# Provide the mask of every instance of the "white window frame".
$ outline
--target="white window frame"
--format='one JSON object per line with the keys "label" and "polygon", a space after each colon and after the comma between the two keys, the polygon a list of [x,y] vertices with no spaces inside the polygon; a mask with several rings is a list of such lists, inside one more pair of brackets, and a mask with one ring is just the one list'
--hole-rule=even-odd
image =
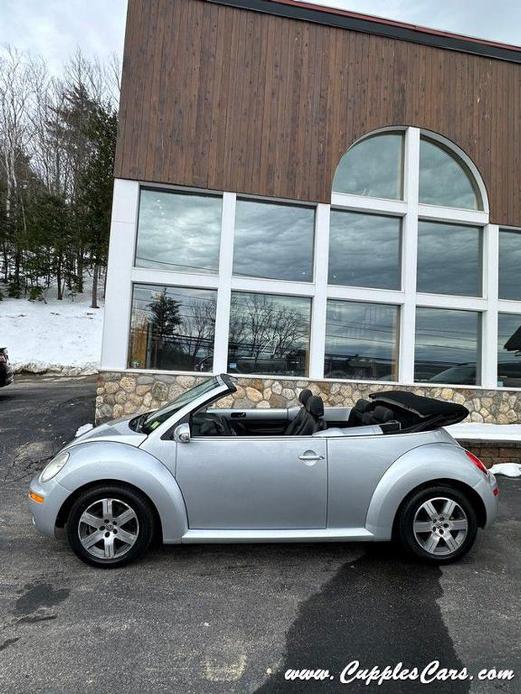
{"label": "white window frame", "polygon": [[517,315],[521,318],[521,300],[511,300],[499,298],[499,242],[501,230],[521,232],[521,228],[504,225],[495,225],[495,241],[497,262],[496,267],[497,274],[496,281],[496,302],[495,306],[496,310],[495,333],[489,336],[490,342],[490,350],[494,349],[496,362],[496,384],[495,389],[502,390],[521,390],[520,388],[497,386],[498,341],[499,313],[504,313]]}
{"label": "white window frame", "polygon": [[[381,131],[404,131],[404,180],[402,200],[388,200],[333,192],[330,204],[318,203],[315,208],[314,267],[313,282],[301,282],[233,276],[233,257],[236,193],[213,191],[116,179],[115,184],[109,257],[105,316],[102,349],[102,370],[139,371],[170,374],[195,373],[152,369],[128,369],[128,359],[132,290],[134,284],[142,284],[217,289],[216,324],[213,365],[213,373],[226,372],[228,360],[228,338],[231,292],[237,291],[311,298],[310,350],[309,373],[305,376],[279,376],[284,379],[330,380],[360,383],[360,379],[324,379],[324,367],[327,299],[395,305],[399,307],[399,341],[398,384],[414,385],[415,328],[416,306],[476,311],[481,314],[481,383],[476,386],[461,386],[467,389],[497,389],[498,312],[521,314],[521,301],[500,300],[498,296],[499,226],[489,222],[489,209],[485,186],[474,164],[463,151],[439,135],[413,127],[401,128],[391,127]],[[222,223],[218,275],[134,267],[140,192],[141,188],[215,194],[222,196]],[[401,288],[396,290],[334,285],[328,284],[330,214],[332,209],[377,213],[402,218]],[[474,297],[420,293],[416,288],[419,219],[482,227],[483,238],[482,297]],[[473,176],[484,208],[479,211],[419,204],[419,166],[421,134],[444,145],[465,163]],[[309,203],[248,195],[247,198],[309,207]],[[256,374],[243,377],[275,378],[274,374]]]}

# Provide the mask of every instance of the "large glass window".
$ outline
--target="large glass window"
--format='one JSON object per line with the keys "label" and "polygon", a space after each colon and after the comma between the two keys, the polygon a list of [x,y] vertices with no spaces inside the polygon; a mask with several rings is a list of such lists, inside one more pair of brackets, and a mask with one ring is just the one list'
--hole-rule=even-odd
{"label": "large glass window", "polygon": [[215,327],[216,292],[212,290],[177,287],[153,286],[136,284],[133,289],[129,357],[128,364],[130,368],[145,368],[188,371],[212,371]]}
{"label": "large glass window", "polygon": [[141,189],[140,200],[136,257],[135,266],[180,272],[191,272],[214,273],[218,272],[222,208],[222,199],[216,196],[198,195],[173,191],[160,191],[149,189]]}
{"label": "large glass window", "polygon": [[416,314],[415,381],[460,385],[478,385],[480,381],[480,314],[472,311],[432,308],[418,308]]}
{"label": "large glass window", "polygon": [[401,259],[401,220],[395,217],[381,216],[332,209],[330,226],[329,267],[329,284],[390,289],[400,289],[401,281],[400,275]]}
{"label": "large glass window", "polygon": [[482,294],[482,232],[480,228],[434,222],[421,221],[419,224],[417,282],[417,291],[430,293],[478,296]]}
{"label": "large glass window", "polygon": [[353,146],[342,158],[337,168],[333,183],[333,191],[337,193],[344,193],[390,199],[401,199],[403,194],[403,133],[383,133],[365,139]]}
{"label": "large glass window", "polygon": [[294,281],[312,281],[313,274],[314,208],[245,200],[238,200],[236,206],[233,273],[238,275]]}
{"label": "large glass window", "polygon": [[430,140],[422,137],[420,145],[420,168],[419,199],[421,203],[450,207],[473,209],[482,209],[482,204],[473,179],[466,165],[441,145]]}
{"label": "large glass window", "polygon": [[360,380],[397,380],[398,350],[398,326],[399,310],[397,306],[347,301],[329,300],[327,306],[327,317],[324,374],[325,378],[346,378]]}
{"label": "large glass window", "polygon": [[[484,287],[485,232],[488,216],[484,189],[470,160],[440,135],[398,125],[394,129],[370,135],[352,146],[337,164],[330,207],[309,202],[249,199],[232,191],[220,195],[212,191],[158,190],[146,185],[140,192],[132,308],[132,321],[128,363],[131,367],[200,372],[216,370],[244,374],[398,382],[401,304],[406,306],[403,329],[414,322],[409,310],[416,310],[414,380],[420,383],[494,386],[496,379],[494,356],[488,351],[481,367],[481,315],[497,305]],[[506,387],[518,385],[517,317],[505,312],[517,310],[514,302],[521,301],[521,230],[499,230],[499,330],[497,383]],[[402,374],[413,375],[412,337],[403,336],[407,343],[400,364]],[[310,334],[319,353],[310,356]],[[325,335],[325,352],[319,334]]]}
{"label": "large glass window", "polygon": [[521,300],[521,231],[501,229],[499,233],[499,296],[501,299],[514,300]]}
{"label": "large glass window", "polygon": [[503,387],[521,387],[521,315],[500,313],[498,319],[498,386]]}
{"label": "large glass window", "polygon": [[256,374],[307,375],[309,359],[309,345],[311,306],[311,299],[302,297],[294,297],[254,293],[232,292],[229,334],[228,369],[230,373]]}

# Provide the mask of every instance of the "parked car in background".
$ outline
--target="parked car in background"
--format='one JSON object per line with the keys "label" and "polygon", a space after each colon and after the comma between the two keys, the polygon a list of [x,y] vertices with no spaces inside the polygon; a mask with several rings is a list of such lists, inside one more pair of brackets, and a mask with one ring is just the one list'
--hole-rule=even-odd
{"label": "parked car in background", "polygon": [[304,389],[299,396],[301,407],[273,409],[236,409],[215,407],[216,402],[237,390],[231,378],[225,374],[207,379],[158,410],[98,426],[68,444],[31,483],[29,497],[33,520],[39,531],[51,536],[64,526],[72,550],[87,564],[107,568],[121,565],[143,554],[155,533],[164,543],[359,541],[399,540],[409,553],[421,560],[442,563],[462,557],[474,543],[478,527],[489,527],[496,515],[498,489],[494,477],[475,456],[461,447],[442,426],[463,420],[468,414],[466,407],[401,391],[380,392],[349,407],[324,407],[321,398]]}
{"label": "parked car in background", "polygon": [[[434,383],[456,385],[474,385],[477,381],[477,372],[475,363],[454,366],[442,371],[428,379],[428,383]],[[497,385],[501,387],[521,387],[521,358],[516,361],[513,358],[511,361],[501,362],[498,363],[498,381]]]}
{"label": "parked car in background", "polygon": [[0,348],[0,387],[6,386],[12,383],[14,377],[12,368],[10,364],[8,355],[7,348]]}

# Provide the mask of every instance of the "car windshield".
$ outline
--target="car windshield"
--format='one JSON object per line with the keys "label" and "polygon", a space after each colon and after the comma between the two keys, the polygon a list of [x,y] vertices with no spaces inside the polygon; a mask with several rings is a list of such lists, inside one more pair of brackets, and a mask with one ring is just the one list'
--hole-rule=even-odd
{"label": "car windshield", "polygon": [[182,408],[202,395],[210,392],[222,384],[217,377],[208,379],[183,393],[173,400],[161,408],[151,413],[147,413],[144,417],[143,421],[139,423],[139,429],[144,433],[149,434],[157,428],[161,424]]}
{"label": "car windshield", "polygon": [[458,365],[445,370],[437,374],[428,380],[429,382],[438,383],[442,383],[465,384],[475,378],[475,365]]}

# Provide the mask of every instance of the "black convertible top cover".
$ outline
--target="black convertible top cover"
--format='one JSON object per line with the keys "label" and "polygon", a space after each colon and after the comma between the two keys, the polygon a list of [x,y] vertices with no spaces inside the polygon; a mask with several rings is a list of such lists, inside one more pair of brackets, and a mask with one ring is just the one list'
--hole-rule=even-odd
{"label": "black convertible top cover", "polygon": [[415,430],[426,430],[436,427],[445,426],[459,422],[466,418],[469,413],[468,409],[462,405],[455,403],[417,395],[407,391],[396,390],[370,394],[369,397],[378,403],[394,409],[398,408],[415,415],[419,418],[418,424]]}

